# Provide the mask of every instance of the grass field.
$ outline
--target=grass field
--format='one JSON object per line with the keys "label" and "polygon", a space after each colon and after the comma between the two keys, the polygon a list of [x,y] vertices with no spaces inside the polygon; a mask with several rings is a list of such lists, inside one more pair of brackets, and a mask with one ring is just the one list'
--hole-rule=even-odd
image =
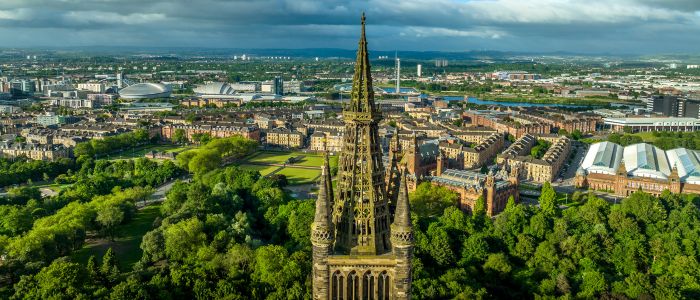
{"label": "grass field", "polygon": [[257,171],[263,176],[265,176],[269,174],[275,170],[279,169],[281,167],[275,166],[259,165],[243,164],[245,165],[240,165],[240,167],[245,169]]}
{"label": "grass field", "polygon": [[278,164],[282,164],[286,162],[290,158],[304,155],[303,153],[285,152],[272,152],[262,151],[264,152],[259,152],[245,159],[248,162],[255,163]]}
{"label": "grass field", "polygon": [[276,173],[277,174],[281,174],[286,176],[288,181],[292,185],[304,184],[313,183],[316,178],[320,175],[320,169],[317,170],[313,169],[307,169],[293,168],[287,167]]}
{"label": "grass field", "polygon": [[633,134],[640,137],[645,141],[643,142],[653,142],[658,138],[653,135],[653,132],[642,132],[638,133]]}
{"label": "grass field", "polygon": [[324,157],[321,155],[311,155],[307,154],[302,160],[296,163],[295,164],[295,165],[306,166],[315,167],[322,166],[324,162]]}
{"label": "grass field", "polygon": [[117,231],[118,233],[114,242],[109,241],[108,238],[100,238],[91,240],[81,249],[73,254],[73,258],[76,262],[87,263],[90,256],[94,255],[99,263],[106,250],[111,247],[115,253],[122,270],[130,270],[133,264],[139,261],[142,255],[142,251],[140,245],[143,235],[152,229],[152,225],[154,221],[160,214],[160,204],[157,204],[148,206],[137,212],[133,220],[127,224],[120,226]]}
{"label": "grass field", "polygon": [[[259,171],[261,175],[265,176],[280,168],[280,166],[272,166],[269,164],[276,164],[283,165],[290,157],[301,158],[293,164],[286,166],[274,174],[281,174],[286,176],[291,186],[295,185],[313,183],[320,174],[320,168],[309,169],[305,168],[298,168],[294,166],[305,167],[319,167],[323,165],[324,160],[324,156],[320,154],[289,151],[259,151],[241,160],[240,166],[244,168]],[[331,159],[331,164],[334,164],[335,160]]]}
{"label": "grass field", "polygon": [[243,159],[244,163],[273,164],[284,164],[289,158],[296,157],[302,157],[301,159],[294,163],[294,165],[315,167],[323,165],[323,155],[314,153],[295,152],[287,151],[259,151]]}

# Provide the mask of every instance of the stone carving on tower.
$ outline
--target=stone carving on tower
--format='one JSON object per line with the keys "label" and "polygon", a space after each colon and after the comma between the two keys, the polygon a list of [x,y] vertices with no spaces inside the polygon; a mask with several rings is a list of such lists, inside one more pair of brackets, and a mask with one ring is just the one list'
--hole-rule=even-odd
{"label": "stone carving on tower", "polygon": [[400,178],[400,174],[399,163],[402,159],[401,146],[400,142],[399,137],[398,129],[395,129],[389,149],[389,160],[388,158],[389,165],[387,169],[386,178],[386,196],[390,201],[390,209],[393,213],[396,203],[392,201],[397,197],[399,190]]}
{"label": "stone carving on tower", "polygon": [[[382,118],[380,110],[375,105],[365,31],[365,18],[363,13],[361,36],[358,49],[350,103],[344,108],[345,132],[343,148],[340,154],[336,191],[334,195],[331,180],[328,159],[323,164],[314,221],[311,227],[311,239],[313,247],[313,298],[338,300],[375,299],[379,300],[410,299],[411,277],[411,261],[414,246],[406,184],[406,169],[398,177],[400,183],[391,200],[388,195],[387,180],[382,162],[378,126]],[[389,203],[395,203],[396,209],[392,223]]]}

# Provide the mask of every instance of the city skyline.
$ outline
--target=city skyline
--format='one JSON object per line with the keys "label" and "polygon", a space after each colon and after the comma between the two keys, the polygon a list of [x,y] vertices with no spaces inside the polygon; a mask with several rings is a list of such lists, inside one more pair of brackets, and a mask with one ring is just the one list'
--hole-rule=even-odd
{"label": "city skyline", "polygon": [[152,1],[146,4],[133,0],[111,1],[49,1],[43,0],[23,1],[12,0],[0,2],[0,32],[5,38],[3,48],[108,46],[224,48],[333,48],[350,49],[355,44],[354,23],[359,12],[365,11],[370,20],[372,48],[377,50],[438,51],[459,51],[492,50],[499,51],[637,54],[692,53],[700,49],[700,3],[693,1],[626,0],[622,1],[599,0],[589,1],[546,0],[526,1],[502,0],[491,1],[413,0],[396,3],[387,0],[351,1],[292,1],[280,0],[258,1]]}

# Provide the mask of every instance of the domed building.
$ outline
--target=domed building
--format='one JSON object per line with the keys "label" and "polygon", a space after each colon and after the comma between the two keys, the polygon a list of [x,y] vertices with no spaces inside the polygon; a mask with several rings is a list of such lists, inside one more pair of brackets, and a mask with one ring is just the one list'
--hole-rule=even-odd
{"label": "domed building", "polygon": [[124,99],[131,99],[135,100],[139,99],[158,98],[167,98],[171,96],[172,90],[170,86],[158,83],[139,83],[127,87],[120,90],[119,93],[120,97]]}
{"label": "domed building", "polygon": [[214,82],[206,84],[197,86],[194,90],[195,94],[200,97],[204,98],[211,97],[219,97],[223,96],[232,95],[236,93],[236,92],[230,84],[222,82]]}

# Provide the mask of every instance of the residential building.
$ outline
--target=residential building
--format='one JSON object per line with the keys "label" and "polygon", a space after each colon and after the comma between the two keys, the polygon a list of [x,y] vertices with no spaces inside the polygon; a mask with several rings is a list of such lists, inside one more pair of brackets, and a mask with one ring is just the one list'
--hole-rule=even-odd
{"label": "residential building", "polygon": [[26,143],[0,142],[0,156],[11,159],[21,157],[26,157],[35,160],[55,160],[61,158],[69,158],[72,154],[72,150],[61,145],[53,145]]}
{"label": "residential building", "polygon": [[[556,178],[571,150],[571,141],[568,137],[552,135],[536,136],[528,134],[522,137],[514,143],[501,154],[498,155],[496,160],[499,165],[506,165],[513,169],[519,169],[518,173],[521,179],[526,180],[533,181],[538,183],[551,182]],[[537,143],[538,138],[552,143],[541,158],[537,158],[530,155],[530,151]]]}
{"label": "residential building", "polygon": [[266,137],[265,144],[269,146],[281,147],[288,148],[302,148],[304,144],[304,136],[302,133],[288,129],[289,128],[279,127],[280,128],[275,128],[266,132]]}
{"label": "residential building", "polygon": [[309,142],[309,149],[313,151],[337,153],[342,150],[343,137],[343,133],[333,130],[316,129],[310,137]]}
{"label": "residential building", "polygon": [[225,124],[214,124],[216,125],[194,123],[190,125],[182,124],[172,124],[163,126],[161,136],[166,139],[171,139],[177,130],[182,130],[189,141],[192,141],[192,134],[208,134],[213,137],[229,137],[237,135],[260,142],[260,130],[257,126],[247,125]]}

